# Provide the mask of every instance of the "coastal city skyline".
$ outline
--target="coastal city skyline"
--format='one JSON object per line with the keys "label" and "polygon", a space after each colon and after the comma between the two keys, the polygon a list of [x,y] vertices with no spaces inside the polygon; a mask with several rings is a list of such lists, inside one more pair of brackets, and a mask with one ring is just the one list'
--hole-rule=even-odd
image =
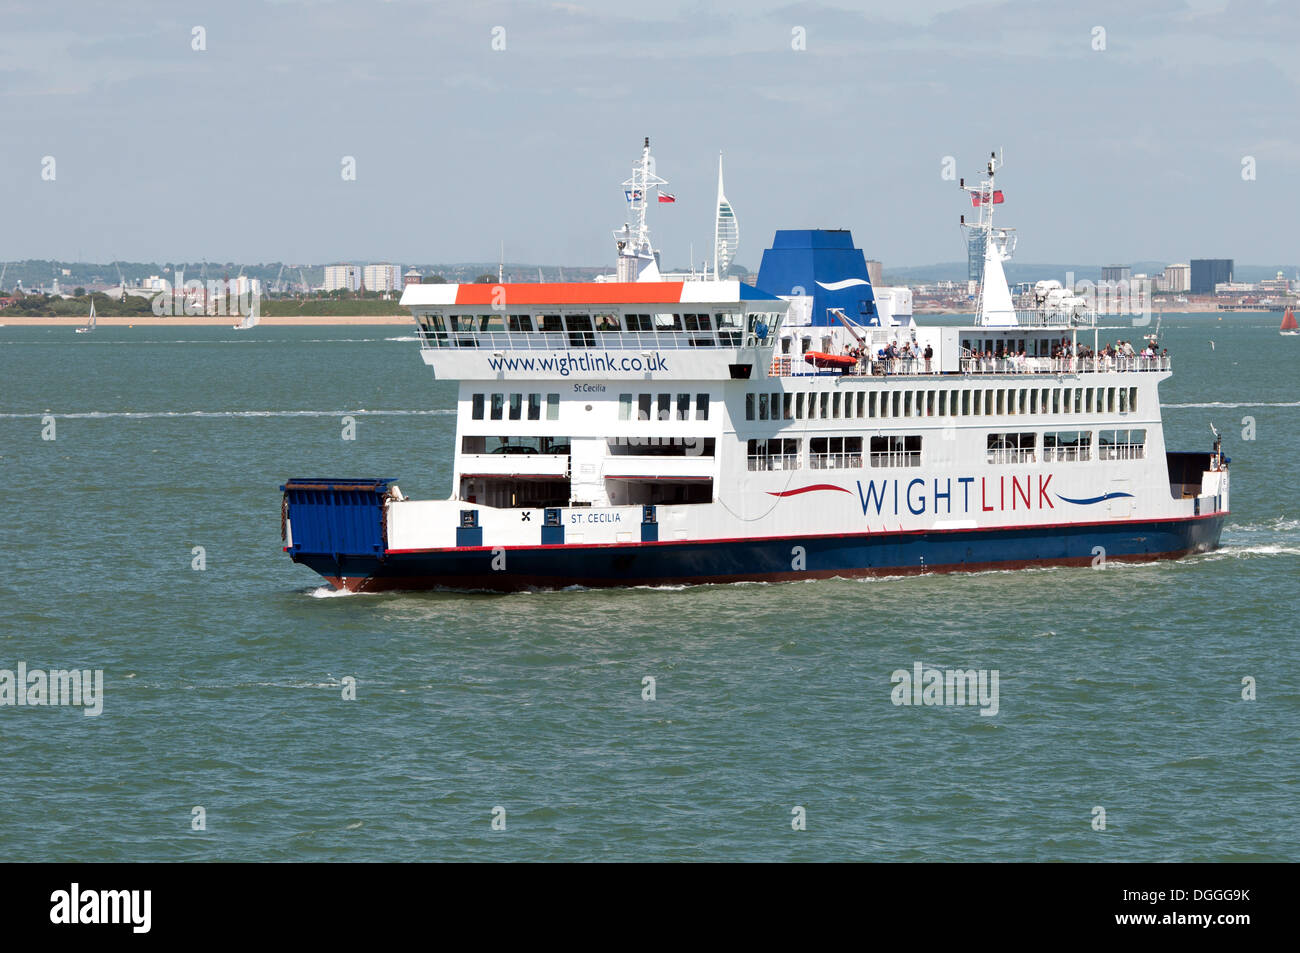
{"label": "coastal city skyline", "polygon": [[[1081,12],[1010,0],[989,5],[928,2],[880,15],[828,5],[757,4],[703,15],[690,4],[661,3],[652,13],[509,3],[483,8],[434,10],[402,2],[303,18],[301,4],[235,4],[181,11],[152,1],[80,11],[76,22],[52,27],[38,9],[13,11],[0,47],[11,66],[6,96],[12,123],[0,152],[0,202],[11,226],[0,239],[0,258],[339,261],[361,245],[373,260],[494,261],[503,241],[512,260],[599,263],[610,259],[611,233],[626,218],[619,189],[634,149],[648,134],[677,203],[656,213],[652,229],[666,262],[698,265],[707,259],[716,155],[726,156],[728,190],[746,227],[737,259],[756,269],[763,238],[782,226],[844,227],[886,262],[954,261],[964,254],[957,178],[975,176],[992,148],[1007,159],[1003,221],[1023,230],[1022,260],[1086,261],[1090,249],[1109,248],[1110,260],[1138,260],[1195,232],[1205,241],[1200,255],[1258,262],[1295,259],[1277,215],[1294,209],[1296,67],[1285,39],[1300,27],[1300,15],[1280,4],[1252,4],[1239,16],[1221,2],[1172,3],[1149,9],[1104,2]],[[1205,102],[1217,103],[1208,139],[1198,123],[1155,118],[1199,115]],[[983,78],[976,109],[966,80],[977,69]],[[1157,112],[1134,111],[1133,89]]]}

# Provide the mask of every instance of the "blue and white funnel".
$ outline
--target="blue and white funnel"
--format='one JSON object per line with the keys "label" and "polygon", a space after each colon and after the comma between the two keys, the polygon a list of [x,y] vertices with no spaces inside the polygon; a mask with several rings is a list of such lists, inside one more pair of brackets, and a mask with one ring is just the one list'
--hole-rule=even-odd
{"label": "blue and white funnel", "polygon": [[839,325],[839,321],[830,311],[840,308],[850,320],[861,325],[880,325],[881,321],[863,252],[855,246],[850,231],[821,229],[777,230],[771,248],[764,251],[756,284],[757,289],[783,297],[803,295],[812,298],[811,324],[815,326]]}

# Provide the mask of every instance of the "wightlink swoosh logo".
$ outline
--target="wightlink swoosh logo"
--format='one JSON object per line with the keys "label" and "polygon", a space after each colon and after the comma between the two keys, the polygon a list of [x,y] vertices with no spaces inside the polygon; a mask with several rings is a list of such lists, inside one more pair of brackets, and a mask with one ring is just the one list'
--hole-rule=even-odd
{"label": "wightlink swoosh logo", "polygon": [[836,491],[850,493],[850,491],[842,487],[828,484],[817,484],[799,488],[783,491],[767,491],[768,495],[781,498],[794,496],[809,492],[820,491]]}
{"label": "wightlink swoosh logo", "polygon": [[859,278],[852,278],[830,283],[826,283],[818,281],[816,283],[825,290],[832,291],[841,290],[850,287],[868,285],[869,281]]}
{"label": "wightlink swoosh logo", "polygon": [[1090,505],[1116,498],[1131,498],[1135,495],[1125,492],[1111,492],[1096,497],[1083,499],[1074,499],[1065,497],[1057,493],[1058,498],[1069,503],[1081,505]]}

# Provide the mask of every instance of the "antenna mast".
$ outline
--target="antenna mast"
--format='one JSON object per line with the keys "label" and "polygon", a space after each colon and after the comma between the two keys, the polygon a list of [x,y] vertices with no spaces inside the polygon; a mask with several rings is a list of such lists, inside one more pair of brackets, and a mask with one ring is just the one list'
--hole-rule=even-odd
{"label": "antenna mast", "polygon": [[642,158],[634,164],[632,177],[623,183],[625,196],[634,224],[626,224],[614,232],[618,254],[617,281],[658,280],[659,273],[655,252],[650,243],[646,214],[650,190],[669,183],[654,173],[655,162],[650,152],[650,141],[648,135],[644,140]]}

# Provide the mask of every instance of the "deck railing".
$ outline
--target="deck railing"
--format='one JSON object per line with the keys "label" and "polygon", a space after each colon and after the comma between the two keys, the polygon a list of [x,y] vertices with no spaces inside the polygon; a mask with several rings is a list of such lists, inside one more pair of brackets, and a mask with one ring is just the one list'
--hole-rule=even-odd
{"label": "deck railing", "polygon": [[[1005,375],[1012,374],[1050,375],[1122,372],[1159,372],[1172,370],[1171,358],[1167,356],[1145,357],[1048,358],[993,358],[965,357],[960,360],[960,373],[968,375],[989,374]],[[870,361],[864,360],[844,371],[836,369],[819,369],[792,355],[774,355],[769,374],[776,377],[825,376],[929,376],[952,372],[940,371],[937,358],[927,362],[922,358],[900,358]]]}

